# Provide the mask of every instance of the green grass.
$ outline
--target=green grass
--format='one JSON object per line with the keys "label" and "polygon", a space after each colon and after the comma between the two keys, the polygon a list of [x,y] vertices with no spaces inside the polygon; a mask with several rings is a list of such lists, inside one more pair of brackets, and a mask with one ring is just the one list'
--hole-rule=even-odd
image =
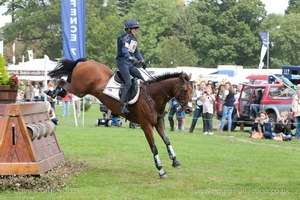
{"label": "green grass", "polygon": [[[98,105],[94,105],[85,115],[85,127],[82,126],[82,117],[79,118],[78,127],[74,126],[74,117],[61,117],[60,107],[56,107],[59,120],[59,125],[56,130],[58,139],[66,157],[75,160],[81,160],[87,162],[87,170],[80,175],[71,177],[68,185],[59,192],[32,193],[11,191],[5,191],[0,194],[1,199],[106,199],[233,199],[299,199],[300,189],[299,168],[300,164],[299,147],[300,141],[282,142],[266,140],[254,140],[249,138],[246,132],[219,133],[215,132],[215,136],[207,136],[202,134],[202,125],[200,119],[193,134],[186,133],[191,121],[191,116],[187,116],[186,131],[181,133],[167,131],[171,142],[183,169],[174,169],[168,156],[165,146],[155,131],[155,137],[161,161],[168,174],[168,179],[159,179],[153,160],[153,156],[141,129],[128,129],[128,122],[123,121],[123,127],[95,127],[96,118],[102,117]],[[167,122],[165,130],[170,130]]]}

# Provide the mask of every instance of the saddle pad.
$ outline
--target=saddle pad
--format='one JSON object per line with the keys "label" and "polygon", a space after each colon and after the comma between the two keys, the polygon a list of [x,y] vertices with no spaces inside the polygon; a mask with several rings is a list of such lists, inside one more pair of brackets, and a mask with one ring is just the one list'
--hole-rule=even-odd
{"label": "saddle pad", "polygon": [[[115,76],[114,74],[108,82],[103,92],[104,94],[113,98],[119,101],[120,101],[119,93],[120,87],[121,89],[121,84],[115,81]],[[136,102],[138,99],[140,92],[140,87],[137,87],[137,91],[135,96],[131,99],[129,99],[128,104],[130,105],[136,103]],[[137,82],[138,85],[140,85],[140,79],[138,79]]]}

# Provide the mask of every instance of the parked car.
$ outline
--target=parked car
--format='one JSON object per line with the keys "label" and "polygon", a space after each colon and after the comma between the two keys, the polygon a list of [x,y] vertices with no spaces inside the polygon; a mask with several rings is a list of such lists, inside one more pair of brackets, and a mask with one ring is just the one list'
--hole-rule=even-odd
{"label": "parked car", "polygon": [[[232,127],[232,131],[238,126],[242,125],[245,126],[251,126],[254,122],[254,114],[251,105],[253,104],[253,100],[258,90],[261,90],[263,95],[261,99],[259,107],[259,111],[266,111],[271,121],[272,122],[276,122],[277,118],[279,118],[282,111],[286,111],[290,112],[291,103],[294,95],[294,91],[290,88],[287,87],[283,84],[270,84],[266,83],[264,84],[243,84],[242,90],[238,99],[238,103],[234,110],[232,118],[233,118]],[[220,98],[223,94],[225,89],[225,85],[221,85],[218,90],[216,101],[216,107],[218,111],[218,109],[222,103]],[[217,118],[221,120],[221,112],[217,112]]]}

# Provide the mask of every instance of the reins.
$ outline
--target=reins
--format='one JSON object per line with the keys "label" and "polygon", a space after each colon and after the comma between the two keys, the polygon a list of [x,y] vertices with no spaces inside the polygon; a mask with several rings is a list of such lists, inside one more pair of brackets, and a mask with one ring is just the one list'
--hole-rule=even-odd
{"label": "reins", "polygon": [[[159,87],[167,97],[167,98],[171,98],[160,85],[155,79],[146,69],[142,70],[141,69],[137,68],[141,71],[143,72],[141,73],[143,73],[153,80],[155,83],[155,85],[156,83]],[[146,70],[147,73],[145,73]]]}

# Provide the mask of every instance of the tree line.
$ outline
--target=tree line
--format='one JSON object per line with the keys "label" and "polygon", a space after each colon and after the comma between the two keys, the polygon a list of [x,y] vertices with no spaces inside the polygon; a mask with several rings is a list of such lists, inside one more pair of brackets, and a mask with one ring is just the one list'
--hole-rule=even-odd
{"label": "tree line", "polygon": [[[289,5],[284,15],[267,14],[264,4],[259,0],[195,0],[186,5],[183,0],[86,0],[86,57],[102,63],[112,68],[116,66],[115,62],[117,37],[124,31],[124,20],[131,18],[137,19],[141,27],[137,36],[140,50],[144,56],[145,60],[149,62],[151,67],[193,66],[214,68],[218,65],[241,65],[247,68],[258,68],[262,43],[259,37],[259,32],[269,32],[270,43],[269,48],[270,68],[279,68],[283,65],[300,65],[300,32],[300,10],[299,6],[300,0],[289,0]],[[53,60],[63,57],[62,46],[61,0],[0,0],[0,5],[6,5],[8,9],[6,14],[12,16],[12,23],[6,24],[0,31],[0,38],[5,41],[4,56],[7,63],[12,63],[12,42],[16,43],[16,60],[20,63],[23,55],[27,55],[28,48],[34,50],[34,58],[42,58],[45,53]]]}

